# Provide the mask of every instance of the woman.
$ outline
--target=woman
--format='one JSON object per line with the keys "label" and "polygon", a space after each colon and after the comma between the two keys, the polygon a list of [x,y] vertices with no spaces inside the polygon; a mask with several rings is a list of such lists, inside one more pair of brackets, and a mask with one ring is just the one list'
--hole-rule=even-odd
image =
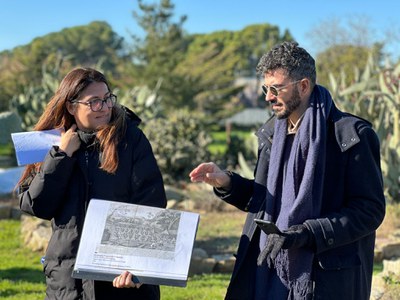
{"label": "woman", "polygon": [[166,207],[166,198],[161,174],[158,167],[148,140],[138,126],[140,119],[132,112],[116,103],[117,97],[113,95],[106,79],[102,73],[90,68],[76,68],[66,75],[33,130],[44,130],[63,127],[59,146],[53,146],[42,163],[28,165],[19,181],[20,191],[19,197],[21,210],[36,217],[52,221],[52,235],[47,248],[44,264],[47,286],[46,299],[160,299],[159,286],[133,284],[131,273],[125,272],[115,278],[113,283],[107,282],[75,279],[71,277],[87,206],[90,199],[94,198],[160,207]]}

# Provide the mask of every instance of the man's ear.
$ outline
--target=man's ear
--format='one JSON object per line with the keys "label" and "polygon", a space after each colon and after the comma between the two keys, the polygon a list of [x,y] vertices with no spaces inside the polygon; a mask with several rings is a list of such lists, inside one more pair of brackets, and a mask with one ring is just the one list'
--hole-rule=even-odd
{"label": "man's ear", "polygon": [[309,79],[308,78],[304,78],[300,83],[300,90],[301,96],[308,95],[310,95],[312,91],[311,90],[311,83]]}

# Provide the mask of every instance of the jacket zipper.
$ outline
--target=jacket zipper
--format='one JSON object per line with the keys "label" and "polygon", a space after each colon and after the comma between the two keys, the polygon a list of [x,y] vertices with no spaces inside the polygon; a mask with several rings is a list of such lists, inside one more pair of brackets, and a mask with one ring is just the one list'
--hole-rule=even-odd
{"label": "jacket zipper", "polygon": [[85,160],[86,166],[88,169],[88,155],[89,155],[87,150],[85,150]]}
{"label": "jacket zipper", "polygon": [[84,210],[84,215],[85,215],[87,210],[88,204],[89,200],[88,202],[89,188],[90,183],[89,180],[89,154],[87,150],[85,150],[85,159],[87,174],[86,194],[86,198],[84,202],[85,212]]}

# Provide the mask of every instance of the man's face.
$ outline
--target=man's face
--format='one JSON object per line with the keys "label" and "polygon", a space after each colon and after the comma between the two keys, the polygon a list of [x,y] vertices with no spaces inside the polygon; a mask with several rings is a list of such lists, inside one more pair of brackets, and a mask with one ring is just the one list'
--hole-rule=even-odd
{"label": "man's face", "polygon": [[[271,107],[278,119],[288,118],[297,110],[298,110],[302,102],[298,88],[298,83],[293,80],[289,79],[285,72],[282,70],[276,70],[271,72],[264,75],[264,90],[267,90],[267,94],[265,96],[266,101],[271,104]],[[279,95],[274,95],[274,87],[278,94]]]}

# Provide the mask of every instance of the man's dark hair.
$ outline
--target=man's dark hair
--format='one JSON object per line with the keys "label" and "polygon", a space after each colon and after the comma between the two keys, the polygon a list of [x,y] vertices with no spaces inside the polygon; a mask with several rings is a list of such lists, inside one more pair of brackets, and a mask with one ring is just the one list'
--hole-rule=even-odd
{"label": "man's dark hair", "polygon": [[303,48],[299,47],[297,42],[284,42],[275,46],[268,52],[262,56],[256,68],[257,73],[262,76],[266,73],[279,69],[282,69],[286,71],[288,76],[293,80],[299,80],[303,78],[308,78],[314,86],[316,82],[316,74],[315,61],[309,53]]}

